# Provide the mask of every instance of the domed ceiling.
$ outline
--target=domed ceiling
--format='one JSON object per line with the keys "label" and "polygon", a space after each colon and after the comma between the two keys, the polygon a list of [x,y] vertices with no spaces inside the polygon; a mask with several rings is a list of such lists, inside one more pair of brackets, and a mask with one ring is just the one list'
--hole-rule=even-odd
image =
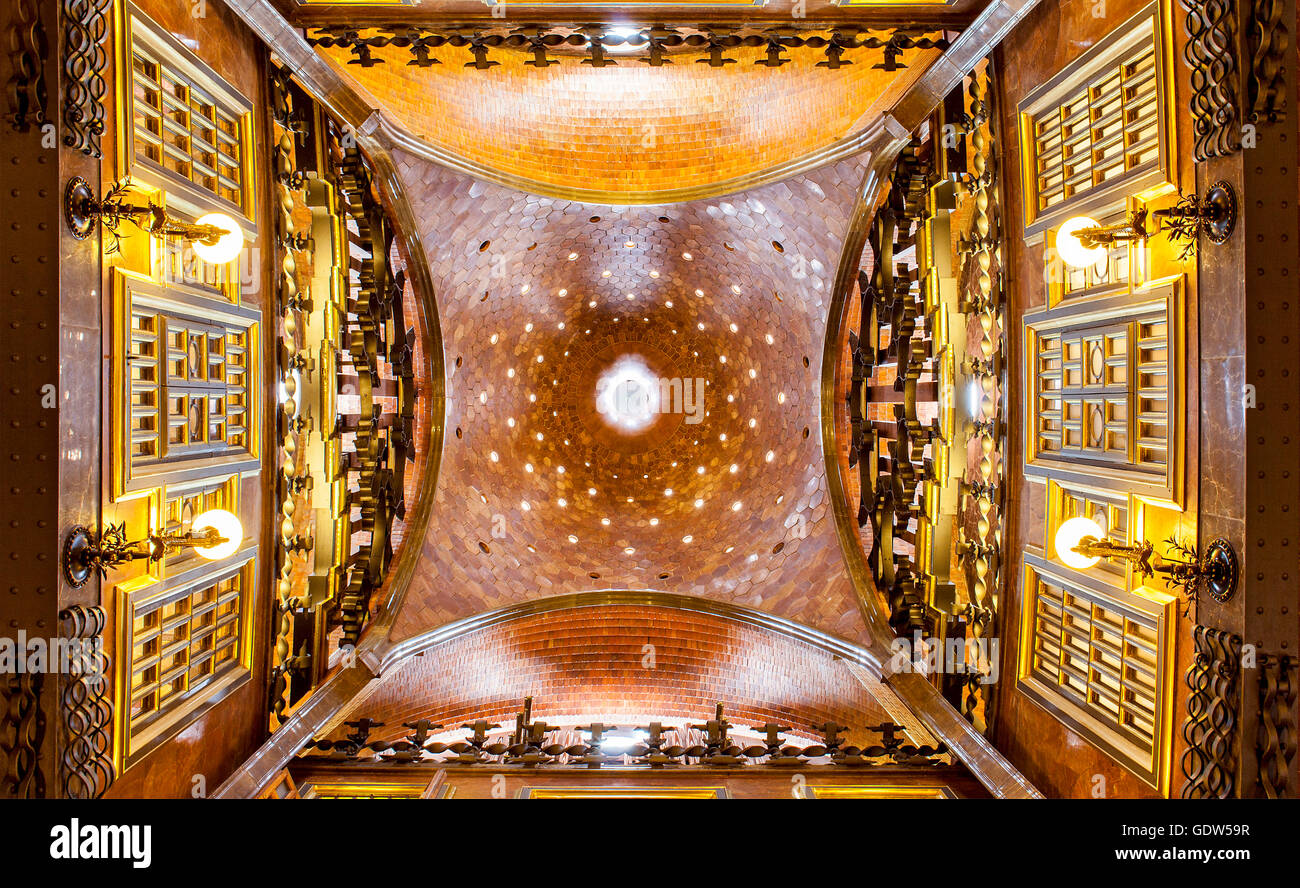
{"label": "domed ceiling", "polygon": [[[682,58],[672,65],[653,69],[633,58],[613,56],[619,65],[594,70],[572,56],[544,69],[529,67],[529,54],[500,50],[491,57],[499,65],[488,71],[463,68],[469,49],[442,48],[443,65],[412,74],[406,51],[388,46],[373,53],[386,62],[372,67],[349,66],[346,70],[412,133],[449,155],[515,179],[517,185],[534,190],[558,189],[568,196],[575,187],[609,196],[687,191],[725,182],[736,183],[819,154],[860,131],[938,54],[937,50],[910,50],[902,56],[909,69],[892,73],[873,67],[879,55],[863,51],[858,62],[833,70],[815,67],[824,56],[814,49],[789,50],[790,64],[776,69],[754,65],[766,55],[763,47],[728,50],[737,63],[717,69]],[[350,56],[345,49],[319,49],[342,66]]]}
{"label": "domed ceiling", "polygon": [[[436,498],[420,567],[393,626],[393,639],[409,638],[453,620],[544,596],[604,589],[658,590],[695,595],[765,611],[852,640],[862,635],[858,603],[843,568],[828,504],[819,422],[819,368],[832,275],[865,164],[860,156],[726,198],[657,206],[594,205],[528,194],[470,178],[400,151],[395,157],[418,219],[437,294],[448,374],[447,430]],[[665,379],[671,402],[647,416],[643,399]],[[676,398],[677,380],[703,403]]]}
{"label": "domed ceiling", "polygon": [[[811,740],[829,720],[849,728],[847,742],[868,742],[861,729],[893,718],[844,664],[826,651],[780,633],[716,615],[670,607],[616,604],[598,607],[570,607],[472,631],[409,658],[371,684],[333,722],[365,717],[384,724],[369,735],[376,740],[397,740],[410,732],[403,725],[423,717],[452,729],[481,718],[509,726],[526,696],[533,697],[533,716],[552,725],[608,724],[697,723],[712,716],[715,704],[723,703],[727,718],[737,725],[783,724]],[[740,658],[765,665],[762,669],[736,668]],[[647,662],[647,644],[653,652],[653,664]]]}

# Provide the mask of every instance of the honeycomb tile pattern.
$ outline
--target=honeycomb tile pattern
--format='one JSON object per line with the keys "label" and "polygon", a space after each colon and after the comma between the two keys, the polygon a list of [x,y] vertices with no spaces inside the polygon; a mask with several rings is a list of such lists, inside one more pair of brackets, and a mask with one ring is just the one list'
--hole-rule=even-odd
{"label": "honeycomb tile pattern", "polygon": [[[544,596],[605,589],[657,590],[707,597],[769,612],[852,641],[862,640],[864,626],[841,557],[830,511],[819,427],[819,373],[829,288],[864,163],[859,157],[729,198],[665,206],[598,206],[535,196],[477,181],[400,152],[396,159],[419,219],[438,298],[448,372],[447,431],[423,567],[415,577],[390,636],[399,641],[465,616]],[[704,380],[704,417],[612,444],[595,409],[592,363],[617,355],[650,355],[683,378]]]}
{"label": "honeycomb tile pattern", "polygon": [[[472,57],[468,49],[440,48],[441,65],[424,69],[408,67],[409,53],[391,46],[374,52],[387,62],[371,67],[347,66],[346,71],[375,96],[410,132],[451,153],[504,173],[555,186],[574,186],[609,192],[648,191],[704,185],[748,175],[803,157],[865,127],[901,86],[939,54],[918,49],[904,54],[908,70],[888,73],[873,67],[880,59],[875,51],[855,50],[856,63],[835,70],[814,67],[825,55],[814,49],[790,50],[791,63],[775,70],[754,65],[764,50],[743,48],[726,53],[738,63],[715,69],[683,57],[671,66],[655,68],[624,57],[616,67],[594,69],[571,57],[543,70],[525,66],[527,54],[499,49],[490,56],[501,65],[485,71],[463,68]],[[350,55],[345,49],[317,49],[344,66]]]}
{"label": "honeycomb tile pattern", "polygon": [[856,729],[890,720],[881,707],[843,665],[824,651],[774,632],[717,616],[663,607],[607,605],[570,608],[532,616],[467,634],[424,651],[374,683],[347,708],[344,720],[368,717],[386,723],[371,734],[374,739],[397,739],[409,732],[401,725],[424,717],[451,730],[480,717],[511,726],[525,696],[534,696],[534,718],[558,725],[589,724],[594,721],[626,725],[686,719],[696,724],[712,717],[715,704],[722,701],[729,721],[746,726],[777,722],[811,738],[827,720]]}

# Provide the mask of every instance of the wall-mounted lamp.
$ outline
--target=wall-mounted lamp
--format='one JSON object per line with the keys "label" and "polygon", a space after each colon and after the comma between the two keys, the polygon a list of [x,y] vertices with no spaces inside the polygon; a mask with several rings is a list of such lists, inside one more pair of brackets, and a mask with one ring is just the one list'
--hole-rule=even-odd
{"label": "wall-mounted lamp", "polygon": [[195,518],[188,532],[181,534],[150,534],[143,540],[128,543],[124,524],[110,525],[102,532],[92,531],[84,526],[75,526],[65,541],[62,560],[65,577],[72,586],[79,587],[85,584],[96,571],[104,578],[109,568],[143,558],[157,562],[168,552],[188,546],[205,559],[216,561],[228,557],[238,549],[243,535],[242,526],[237,516],[227,510],[215,509],[203,513]]}
{"label": "wall-mounted lamp", "polygon": [[1115,558],[1129,562],[1146,578],[1158,573],[1167,585],[1182,588],[1190,599],[1195,598],[1200,588],[1204,588],[1217,601],[1223,602],[1231,598],[1236,586],[1238,571],[1237,556],[1227,540],[1220,538],[1213,541],[1203,555],[1188,547],[1171,540],[1170,549],[1183,560],[1154,555],[1152,544],[1144,541],[1139,545],[1118,544],[1108,539],[1099,525],[1090,518],[1080,516],[1069,519],[1060,525],[1053,540],[1057,556],[1066,566],[1079,570],[1087,570],[1104,558]]}
{"label": "wall-mounted lamp", "polygon": [[204,261],[216,265],[226,264],[238,256],[244,245],[243,236],[236,221],[225,213],[208,213],[192,223],[173,219],[164,207],[151,203],[140,206],[124,202],[124,196],[131,187],[129,181],[117,184],[102,199],[97,198],[86,180],[78,176],[69,181],[65,194],[65,218],[74,237],[85,240],[99,223],[116,237],[120,225],[127,220],[155,237],[179,236],[191,243],[196,254]]}
{"label": "wall-mounted lamp", "polygon": [[1057,252],[1066,264],[1079,268],[1095,266],[1105,258],[1108,248],[1117,243],[1144,240],[1160,232],[1166,232],[1172,241],[1184,243],[1180,258],[1186,258],[1195,248],[1199,236],[1204,232],[1212,243],[1221,244],[1229,237],[1235,225],[1236,211],[1235,192],[1227,182],[1219,181],[1212,186],[1203,200],[1194,195],[1181,197],[1173,207],[1152,211],[1149,216],[1156,223],[1149,229],[1147,210],[1134,211],[1122,222],[1105,226],[1090,217],[1079,216],[1068,219],[1058,230],[1056,242]]}

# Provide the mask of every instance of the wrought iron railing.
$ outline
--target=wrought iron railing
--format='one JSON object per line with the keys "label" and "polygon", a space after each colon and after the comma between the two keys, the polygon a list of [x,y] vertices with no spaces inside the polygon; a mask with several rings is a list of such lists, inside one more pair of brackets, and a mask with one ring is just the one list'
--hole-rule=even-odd
{"label": "wrought iron railing", "polygon": [[722,704],[717,705],[713,717],[699,724],[671,727],[658,722],[636,727],[637,739],[614,753],[602,749],[609,734],[628,730],[615,725],[598,723],[582,726],[555,726],[533,720],[531,696],[517,715],[514,730],[501,734],[501,725],[482,718],[460,726],[471,733],[461,739],[443,741],[434,737],[444,726],[425,719],[403,724],[411,733],[399,740],[372,739],[370,733],[385,723],[365,718],[344,723],[350,730],[343,738],[314,740],[303,752],[304,757],[399,762],[435,761],[451,765],[519,764],[526,765],[639,765],[654,766],[677,765],[740,766],[752,765],[935,766],[947,764],[944,744],[916,746],[906,742],[901,726],[888,723],[860,729],[879,736],[879,741],[862,747],[846,743],[840,738],[849,728],[832,722],[821,725],[822,742],[798,745],[781,738],[790,728],[773,722],[747,729],[762,741],[736,739],[736,726],[726,719]]}

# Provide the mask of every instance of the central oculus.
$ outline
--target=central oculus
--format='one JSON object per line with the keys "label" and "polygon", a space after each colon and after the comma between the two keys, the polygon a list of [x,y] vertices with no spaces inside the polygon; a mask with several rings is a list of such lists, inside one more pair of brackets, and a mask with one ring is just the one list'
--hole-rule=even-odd
{"label": "central oculus", "polygon": [[640,431],[652,423],[659,412],[660,402],[659,381],[640,355],[627,355],[620,358],[596,380],[596,409],[606,423],[621,431],[630,432]]}

